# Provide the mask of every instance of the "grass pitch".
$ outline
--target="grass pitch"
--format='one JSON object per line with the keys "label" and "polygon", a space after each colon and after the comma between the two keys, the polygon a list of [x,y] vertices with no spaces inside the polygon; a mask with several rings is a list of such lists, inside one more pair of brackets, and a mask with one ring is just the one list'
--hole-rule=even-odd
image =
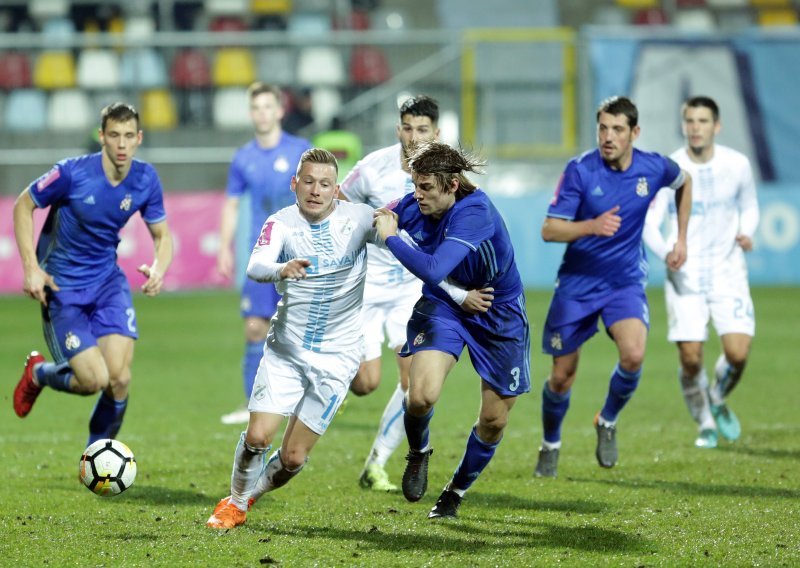
{"label": "grass pitch", "polygon": [[[758,329],[749,368],[730,402],[744,426],[741,440],[702,451],[692,446],[696,431],[678,389],[676,348],[666,342],[662,290],[651,290],[652,327],[642,383],[619,421],[620,462],[610,471],[596,466],[592,418],[601,405],[617,354],[602,331],[585,346],[564,432],[558,480],[532,478],[540,436],[540,390],[550,364],[538,348],[550,293],[531,292],[528,303],[533,335],[533,391],[519,399],[496,457],[467,495],[457,520],[431,521],[425,517],[459,460],[478,409],[479,385],[466,356],[449,377],[432,424],[432,455],[428,493],[420,503],[408,504],[401,495],[361,491],[356,482],[384,405],[396,383],[393,363],[387,357],[381,389],[366,398],[352,398],[313,451],[307,468],[286,487],[265,496],[252,511],[245,526],[221,535],[203,526],[218,498],[227,495],[233,452],[241,427],[221,425],[218,418],[242,402],[239,367],[242,345],[237,295],[229,292],[166,295],[153,299],[137,296],[139,331],[130,404],[120,437],[136,454],[139,470],[135,485],[120,497],[98,498],[81,486],[76,473],[94,400],[45,391],[29,417],[22,421],[13,414],[11,396],[28,350],[44,350],[36,304],[22,297],[0,297],[0,368],[3,374],[0,444],[4,474],[0,486],[0,563],[10,566],[250,566],[270,564],[289,566],[356,566],[699,565],[800,565],[800,387],[797,382],[800,339],[800,289],[754,289]],[[387,466],[393,480],[399,482],[404,465],[404,445]],[[710,370],[719,351],[715,337],[707,344],[706,367]]]}

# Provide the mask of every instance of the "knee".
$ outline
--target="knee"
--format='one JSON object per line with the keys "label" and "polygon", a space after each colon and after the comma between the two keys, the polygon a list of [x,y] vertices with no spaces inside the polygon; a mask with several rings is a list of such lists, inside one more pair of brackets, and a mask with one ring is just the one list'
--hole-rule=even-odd
{"label": "knee", "polygon": [[413,393],[409,391],[406,401],[406,411],[415,416],[423,416],[431,411],[436,401],[422,392]]}
{"label": "knee", "polygon": [[350,391],[357,396],[365,396],[376,390],[380,384],[380,376],[371,374],[371,373],[359,371],[350,386]]}
{"label": "knee", "polygon": [[634,372],[640,370],[644,360],[645,350],[644,346],[627,349],[620,354],[619,364],[622,369],[629,372]]}
{"label": "knee", "polygon": [[245,338],[247,342],[256,343],[265,341],[269,330],[269,324],[267,320],[263,320],[259,318],[249,318],[245,320]]}
{"label": "knee", "polygon": [[746,366],[748,354],[747,350],[732,350],[725,353],[725,357],[730,365],[734,368],[740,371]]}
{"label": "knee", "polygon": [[681,354],[681,366],[685,374],[689,376],[694,376],[701,371],[703,362],[702,359],[702,355],[698,353],[693,353],[689,354]]}
{"label": "knee", "polygon": [[93,395],[108,387],[110,380],[107,369],[102,370],[93,370],[75,375],[77,385],[74,392],[81,395]]}
{"label": "knee", "polygon": [[495,443],[501,439],[504,430],[507,424],[507,415],[503,416],[481,416],[477,425],[476,431],[480,439],[488,443]]}
{"label": "knee", "polygon": [[570,390],[575,378],[575,372],[561,372],[555,369],[554,369],[548,379],[548,386],[550,391],[559,395],[564,395]]}
{"label": "knee", "polygon": [[290,448],[282,449],[280,459],[285,468],[290,470],[294,470],[304,465],[308,458],[308,451],[300,448]]}

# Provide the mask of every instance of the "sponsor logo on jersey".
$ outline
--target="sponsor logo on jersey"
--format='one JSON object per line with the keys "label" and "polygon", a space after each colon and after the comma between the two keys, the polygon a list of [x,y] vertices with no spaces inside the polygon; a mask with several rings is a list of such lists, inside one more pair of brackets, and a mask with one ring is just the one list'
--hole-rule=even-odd
{"label": "sponsor logo on jersey", "polygon": [[594,196],[601,197],[605,194],[604,193],[601,187],[598,185],[592,190],[591,195]]}
{"label": "sponsor logo on jersey", "polygon": [[129,211],[131,207],[132,203],[132,198],[131,194],[126,194],[124,198],[121,202],[120,205],[120,209],[125,211]]}
{"label": "sponsor logo on jersey", "polygon": [[420,332],[413,340],[413,344],[415,347],[421,345],[425,340],[425,336],[424,332]]}
{"label": "sponsor logo on jersey", "polygon": [[70,330],[66,335],[64,344],[66,349],[70,351],[76,350],[80,347],[81,343],[80,338],[74,334]]}
{"label": "sponsor logo on jersey", "polygon": [[83,200],[83,203],[89,205],[94,205],[95,203],[95,199],[93,195],[91,195],[89,196]]}
{"label": "sponsor logo on jersey", "polygon": [[266,387],[262,384],[263,385],[256,385],[253,391],[253,397],[257,400],[262,400],[265,396],[266,392],[265,394]]}
{"label": "sponsor logo on jersey", "polygon": [[642,197],[646,197],[649,193],[649,188],[647,180],[645,177],[639,177],[636,187],[636,194]]}
{"label": "sponsor logo on jersey", "polygon": [[39,192],[43,190],[60,177],[60,170],[56,165],[46,174],[40,178],[36,185],[36,188]]}
{"label": "sponsor logo on jersey", "polygon": [[349,254],[341,257],[332,258],[330,257],[327,258],[323,257],[317,265],[328,269],[335,269],[353,266],[360,251],[354,251]]}
{"label": "sponsor logo on jersey", "polygon": [[555,333],[551,335],[550,342],[551,348],[554,350],[561,351],[563,348],[563,344],[562,339],[560,333]]}
{"label": "sponsor logo on jersey", "polygon": [[257,246],[262,246],[269,245],[271,240],[271,233],[274,223],[275,222],[269,221],[263,225],[261,232],[257,241]]}
{"label": "sponsor logo on jersey", "polygon": [[252,308],[252,302],[250,297],[248,296],[244,296],[241,298],[240,305],[240,310],[245,312],[249,312]]}
{"label": "sponsor logo on jersey", "polygon": [[275,161],[273,166],[274,171],[284,173],[288,171],[290,167],[289,163],[285,156],[279,156]]}

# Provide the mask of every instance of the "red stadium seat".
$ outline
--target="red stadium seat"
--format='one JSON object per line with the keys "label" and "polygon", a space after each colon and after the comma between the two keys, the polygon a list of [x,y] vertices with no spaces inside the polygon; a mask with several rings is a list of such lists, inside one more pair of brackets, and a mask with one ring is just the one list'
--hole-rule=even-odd
{"label": "red stadium seat", "polygon": [[641,9],[635,13],[633,19],[633,25],[664,25],[668,24],[668,19],[665,12],[660,8]]}
{"label": "red stadium seat", "polygon": [[196,88],[207,87],[211,85],[211,73],[210,64],[205,54],[201,50],[189,48],[182,50],[176,54],[173,60],[170,73],[171,77],[171,81],[174,86],[181,88]]}
{"label": "red stadium seat", "polygon": [[32,77],[30,60],[25,53],[11,51],[0,54],[0,88],[7,90],[25,88],[32,86]]}
{"label": "red stadium seat", "polygon": [[352,52],[350,62],[350,74],[352,82],[359,86],[373,86],[385,82],[391,77],[391,73],[389,65],[384,53],[378,48],[374,46],[356,46]]}
{"label": "red stadium seat", "polygon": [[209,30],[213,32],[235,32],[246,31],[248,30],[248,26],[245,21],[241,18],[233,16],[218,16],[212,20],[209,26]]}

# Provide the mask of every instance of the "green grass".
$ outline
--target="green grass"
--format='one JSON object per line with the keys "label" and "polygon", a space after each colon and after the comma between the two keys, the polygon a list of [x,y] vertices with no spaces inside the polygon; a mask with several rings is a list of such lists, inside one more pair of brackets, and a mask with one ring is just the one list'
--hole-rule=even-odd
{"label": "green grass", "polygon": [[[76,473],[94,400],[45,391],[30,416],[22,421],[12,413],[11,394],[27,350],[44,348],[36,304],[22,297],[0,297],[0,368],[3,374],[0,444],[4,474],[0,486],[0,564],[11,566],[251,566],[273,563],[288,566],[626,565],[800,565],[800,388],[797,381],[800,339],[800,289],[754,289],[758,330],[748,371],[731,401],[744,426],[742,439],[709,452],[691,447],[696,431],[678,390],[676,349],[665,341],[665,320],[661,290],[651,291],[653,325],[642,384],[619,422],[620,463],[608,471],[595,464],[592,418],[602,403],[616,352],[602,332],[585,346],[569,415],[566,419],[558,480],[534,479],[532,473],[541,436],[540,389],[550,365],[537,346],[550,294],[532,292],[528,303],[533,332],[533,392],[520,398],[494,460],[468,494],[457,521],[431,522],[425,516],[458,462],[479,404],[478,382],[467,360],[462,361],[448,379],[432,425],[433,446],[429,492],[419,504],[408,504],[400,494],[373,494],[359,489],[357,479],[383,407],[396,382],[392,366],[387,364],[381,389],[367,398],[352,399],[314,450],[306,470],[286,487],[263,497],[242,528],[219,535],[203,526],[218,498],[227,495],[232,455],[241,428],[219,424],[219,416],[240,404],[239,360],[243,342],[236,297],[230,293],[175,294],[136,299],[141,336],[133,367],[134,379],[128,414],[120,437],[135,451],[140,471],[134,488],[116,498],[97,498],[80,485]],[[398,482],[404,465],[404,448],[388,462],[391,477]],[[707,367],[717,358],[716,338],[708,344]]]}

